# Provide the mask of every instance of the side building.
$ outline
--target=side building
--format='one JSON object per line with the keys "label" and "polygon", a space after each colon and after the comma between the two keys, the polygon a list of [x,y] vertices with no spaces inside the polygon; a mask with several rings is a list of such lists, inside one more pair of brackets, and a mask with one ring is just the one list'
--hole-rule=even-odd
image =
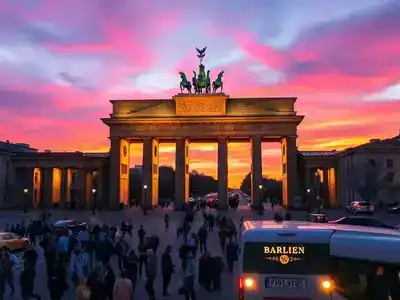
{"label": "side building", "polygon": [[88,208],[92,205],[106,207],[108,174],[108,153],[57,152],[46,150],[41,153],[25,144],[15,144],[8,142],[0,142],[0,208],[5,209],[28,207],[28,208],[45,207],[65,207],[69,205],[79,208]]}
{"label": "side building", "polygon": [[315,205],[318,203],[323,203],[325,207],[345,207],[350,201],[367,200],[379,204],[383,204],[395,201],[400,202],[400,136],[382,140],[376,139],[372,139],[367,143],[340,151],[298,151],[299,171],[299,179],[300,193],[303,201]]}

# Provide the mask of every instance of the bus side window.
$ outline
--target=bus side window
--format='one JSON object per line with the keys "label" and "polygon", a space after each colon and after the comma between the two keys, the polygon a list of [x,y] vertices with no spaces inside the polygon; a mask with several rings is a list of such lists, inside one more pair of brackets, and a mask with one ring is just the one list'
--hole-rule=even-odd
{"label": "bus side window", "polygon": [[399,270],[398,266],[384,265],[372,262],[347,259],[336,259],[336,284],[338,293],[348,299],[389,299],[389,295],[393,299],[400,299],[400,281]]}
{"label": "bus side window", "polygon": [[346,298],[351,299],[363,299],[365,294],[366,288],[366,275],[363,266],[360,262],[354,260],[346,259],[337,259],[336,262],[336,285],[339,293]]}

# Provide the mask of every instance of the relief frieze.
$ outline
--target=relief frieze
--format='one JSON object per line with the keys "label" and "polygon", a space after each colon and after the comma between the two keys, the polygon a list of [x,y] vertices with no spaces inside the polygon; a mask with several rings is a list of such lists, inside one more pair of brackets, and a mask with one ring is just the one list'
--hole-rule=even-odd
{"label": "relief frieze", "polygon": [[281,131],[289,131],[295,127],[296,125],[280,123],[250,123],[246,122],[238,123],[216,123],[171,123],[149,124],[124,124],[114,125],[112,130],[113,136],[144,136],[148,135],[153,136],[161,135],[180,136],[184,135],[187,136],[193,135],[197,136],[202,135],[211,135],[221,133],[248,133],[255,132],[266,133],[270,132],[275,134]]}

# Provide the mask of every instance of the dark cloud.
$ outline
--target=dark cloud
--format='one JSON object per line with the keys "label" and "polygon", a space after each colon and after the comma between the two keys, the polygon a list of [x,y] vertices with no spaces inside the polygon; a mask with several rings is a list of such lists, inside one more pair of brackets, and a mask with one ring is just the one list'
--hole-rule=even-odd
{"label": "dark cloud", "polygon": [[51,118],[55,120],[59,120],[66,121],[96,117],[99,118],[103,109],[102,107],[96,106],[91,106],[75,108],[65,108],[61,105],[58,105],[56,100],[53,95],[48,95],[43,93],[39,93],[23,91],[19,91],[8,89],[0,89],[0,111],[6,111],[11,115],[16,115],[20,117],[31,116]]}

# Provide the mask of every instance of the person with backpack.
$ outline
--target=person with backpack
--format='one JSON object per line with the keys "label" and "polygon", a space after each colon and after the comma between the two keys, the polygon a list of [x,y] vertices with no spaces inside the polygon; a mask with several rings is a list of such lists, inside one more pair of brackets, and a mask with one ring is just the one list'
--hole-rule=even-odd
{"label": "person with backpack", "polygon": [[[3,282],[3,287],[6,281],[11,290],[10,295],[10,296],[14,295],[15,291],[14,280],[13,267],[18,264],[18,260],[16,256],[14,254],[10,253],[8,248],[3,246],[0,250],[0,265],[1,279]],[[3,290],[3,294],[5,292],[5,288],[1,290]]]}

